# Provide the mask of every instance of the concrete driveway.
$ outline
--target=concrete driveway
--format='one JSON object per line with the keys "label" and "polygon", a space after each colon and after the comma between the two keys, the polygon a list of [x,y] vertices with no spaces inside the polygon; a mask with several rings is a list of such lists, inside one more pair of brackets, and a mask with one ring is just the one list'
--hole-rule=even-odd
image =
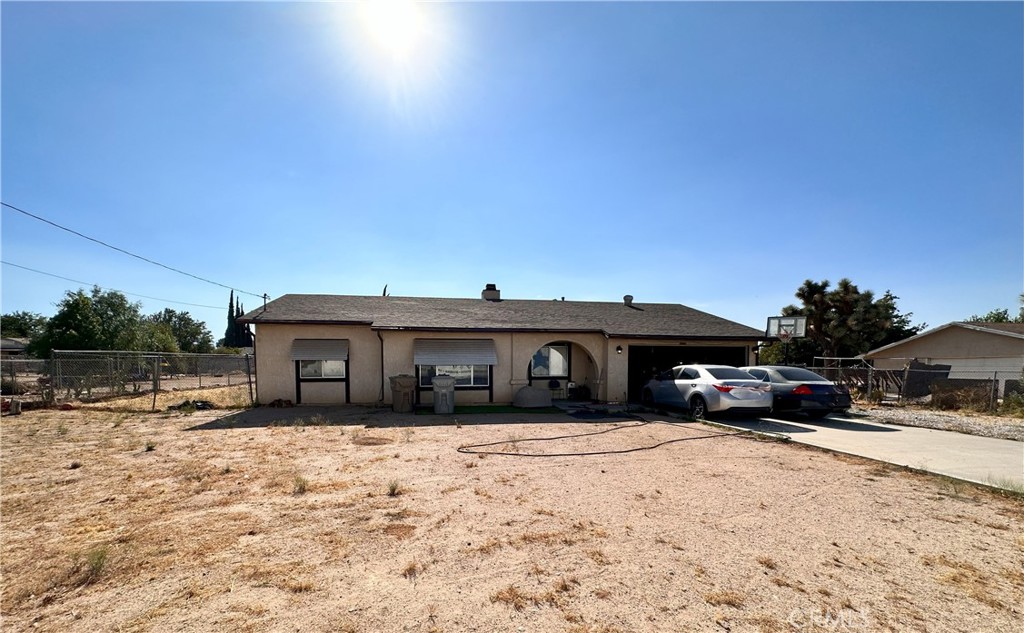
{"label": "concrete driveway", "polygon": [[948,431],[870,422],[853,417],[833,415],[822,420],[812,421],[803,418],[717,419],[718,423],[737,428],[781,434],[789,437],[792,441],[901,465],[974,482],[1006,488],[1019,488],[1024,485],[1024,442],[975,436]]}

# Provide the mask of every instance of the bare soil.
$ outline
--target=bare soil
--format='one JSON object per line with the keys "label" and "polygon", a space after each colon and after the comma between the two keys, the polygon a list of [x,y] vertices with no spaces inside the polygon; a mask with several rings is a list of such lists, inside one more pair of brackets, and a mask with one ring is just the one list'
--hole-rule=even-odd
{"label": "bare soil", "polygon": [[[1024,501],[971,486],[788,444],[767,442],[694,423],[604,419],[581,421],[558,415],[410,416],[353,407],[320,412],[298,409],[143,414],[96,411],[36,411],[2,419],[2,629],[14,631],[512,631],[547,632],[724,631],[1021,631],[1024,596]],[[462,453],[460,445],[488,445]]]}

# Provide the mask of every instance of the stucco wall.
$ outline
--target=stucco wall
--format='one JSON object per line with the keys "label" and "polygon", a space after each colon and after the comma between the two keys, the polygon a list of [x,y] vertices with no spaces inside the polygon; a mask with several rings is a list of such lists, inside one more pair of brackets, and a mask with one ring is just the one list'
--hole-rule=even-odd
{"label": "stucco wall", "polygon": [[[629,344],[658,345],[679,345],[679,341],[619,338],[607,339],[598,333],[531,333],[485,332],[466,333],[395,331],[379,331],[384,343],[383,374],[384,378],[383,403],[391,404],[390,376],[405,374],[415,375],[413,348],[416,338],[451,339],[481,338],[494,340],[497,362],[493,369],[493,403],[510,403],[519,389],[529,384],[528,369],[531,358],[540,347],[555,342],[572,343],[571,380],[590,389],[592,397],[600,400],[623,401],[628,393]],[[350,402],[366,404],[379,402],[381,398],[381,346],[376,332],[365,326],[258,324],[256,328],[257,389],[260,402],[267,403],[279,398],[296,401],[294,364],[290,359],[293,339],[349,339],[349,358],[348,371]],[[302,387],[302,403],[344,403],[344,383],[304,383]],[[488,403],[489,391],[457,390],[457,403]],[[738,346],[736,342],[699,342],[703,346]],[[432,403],[432,392],[428,390],[420,393],[422,403]],[[547,379],[535,379],[535,386],[547,387]],[[615,352],[617,345],[623,348],[621,355]]]}
{"label": "stucco wall", "polygon": [[[351,402],[369,403],[378,400],[380,388],[380,346],[375,333],[367,326],[291,325],[261,324],[256,327],[257,396],[261,403],[269,403],[277,398],[296,401],[294,361],[289,360],[294,339],[349,339],[349,353],[348,376]],[[304,382],[302,386],[304,403],[344,403],[344,383],[318,383]]]}
{"label": "stucco wall", "polygon": [[902,369],[911,357],[928,364],[949,364],[956,370],[987,369],[1019,369],[1024,363],[1024,340],[954,326],[896,346],[877,354],[869,354],[868,358],[874,360],[878,369]]}

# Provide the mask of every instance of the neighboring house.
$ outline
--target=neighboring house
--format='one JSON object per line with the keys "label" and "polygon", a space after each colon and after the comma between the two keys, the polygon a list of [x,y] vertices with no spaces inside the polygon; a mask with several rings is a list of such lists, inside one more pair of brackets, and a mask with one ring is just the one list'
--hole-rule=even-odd
{"label": "neighboring house", "polygon": [[4,337],[0,339],[0,357],[6,358],[9,357],[24,357],[26,354],[26,349],[29,342],[28,338],[12,338]]}
{"label": "neighboring house", "polygon": [[682,363],[704,362],[740,365],[752,362],[761,331],[678,304],[636,304],[628,294],[621,303],[529,300],[501,300],[498,288],[489,283],[479,299],[463,299],[374,296],[286,295],[244,315],[239,322],[254,325],[258,399],[265,404],[279,398],[305,404],[391,403],[389,377],[402,374],[416,376],[418,402],[432,402],[431,378],[442,373],[456,377],[456,403],[509,403],[520,388],[529,385],[552,389],[554,398],[576,397],[610,401],[638,398],[640,389],[654,371]]}
{"label": "neighboring house", "polygon": [[997,379],[1000,384],[1000,393],[1004,392],[1006,380],[1019,380],[1024,369],[1024,323],[1001,323],[953,322],[921,333],[898,342],[868,352],[863,356],[879,369],[902,369],[912,361],[934,365],[950,365],[949,377],[963,379]]}

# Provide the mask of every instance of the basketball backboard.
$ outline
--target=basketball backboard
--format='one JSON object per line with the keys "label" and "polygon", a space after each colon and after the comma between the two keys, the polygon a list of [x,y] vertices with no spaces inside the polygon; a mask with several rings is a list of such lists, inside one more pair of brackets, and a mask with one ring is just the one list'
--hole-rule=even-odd
{"label": "basketball backboard", "polygon": [[806,336],[806,327],[807,317],[801,316],[777,316],[768,318],[766,333],[766,338],[779,338],[780,331],[788,333],[790,338],[801,338]]}

